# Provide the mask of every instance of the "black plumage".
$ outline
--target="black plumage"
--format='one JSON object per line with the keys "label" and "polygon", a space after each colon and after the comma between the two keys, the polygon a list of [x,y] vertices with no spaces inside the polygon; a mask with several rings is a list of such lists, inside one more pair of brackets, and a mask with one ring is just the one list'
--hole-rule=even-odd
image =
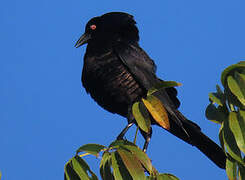
{"label": "black plumage", "polygon": [[[138,43],[139,39],[138,31],[135,21],[132,16],[126,13],[118,12],[112,12],[93,18],[87,23],[84,34],[77,42],[75,46],[78,47],[86,43],[88,44],[84,58],[84,64],[82,74],[82,83],[85,89],[98,104],[109,112],[116,113],[128,119],[128,124],[124,130],[119,134],[118,139],[122,138],[130,126],[135,123],[131,110],[133,103],[146,96],[147,91],[156,84],[163,81],[156,76],[156,67],[153,60],[141,49]],[[185,118],[177,109],[180,103],[176,96],[177,92],[175,88],[167,88],[153,94],[160,99],[168,113],[170,121],[170,128],[168,131],[191,145],[195,146],[221,168],[225,168],[226,157],[222,149],[215,143],[205,135],[201,131],[199,126]],[[144,151],[146,149],[151,137],[151,133],[147,134],[142,131],[141,132],[146,140]],[[152,124],[158,124],[152,117]]]}

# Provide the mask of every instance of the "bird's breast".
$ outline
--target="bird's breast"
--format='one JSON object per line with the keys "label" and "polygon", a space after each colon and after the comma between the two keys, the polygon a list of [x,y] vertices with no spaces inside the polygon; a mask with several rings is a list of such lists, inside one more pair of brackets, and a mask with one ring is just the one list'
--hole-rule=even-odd
{"label": "bird's breast", "polygon": [[126,116],[133,103],[143,96],[146,92],[138,83],[134,78],[127,68],[118,57],[112,52],[108,52],[98,56],[90,56],[92,57],[86,55],[84,59],[84,63],[82,75],[82,83],[86,90],[92,97],[97,103],[105,109],[113,113],[116,113],[121,115]]}

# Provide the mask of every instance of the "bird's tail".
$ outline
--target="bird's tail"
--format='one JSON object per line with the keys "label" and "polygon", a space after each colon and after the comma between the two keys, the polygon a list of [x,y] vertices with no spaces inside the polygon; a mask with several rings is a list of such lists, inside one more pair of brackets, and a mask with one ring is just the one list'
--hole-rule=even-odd
{"label": "bird's tail", "polygon": [[219,167],[225,169],[226,165],[226,156],[222,148],[201,132],[201,128],[196,124],[193,122],[189,120],[177,110],[179,103],[178,99],[176,98],[177,92],[174,88],[170,88],[172,89],[163,90],[155,92],[154,95],[155,96],[161,101],[164,106],[164,109],[168,112],[168,116],[170,127],[170,128],[165,129],[186,142],[194,146],[195,146],[202,152]]}
{"label": "bird's tail", "polygon": [[[195,146],[202,152],[219,167],[225,169],[226,165],[226,156],[222,148],[214,142],[208,137],[204,134],[201,131],[200,127],[194,123],[186,119],[180,112],[176,110],[176,116],[181,120],[183,127],[180,127],[175,121],[171,121],[170,126],[169,132],[175,135],[181,139],[194,146]],[[176,117],[170,117],[170,119],[171,119]]]}

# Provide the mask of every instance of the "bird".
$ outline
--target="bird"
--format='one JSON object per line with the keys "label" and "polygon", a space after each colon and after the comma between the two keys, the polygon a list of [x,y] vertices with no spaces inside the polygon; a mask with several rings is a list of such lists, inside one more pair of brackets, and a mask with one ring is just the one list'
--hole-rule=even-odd
{"label": "bird", "polygon": [[[81,46],[87,44],[81,78],[82,84],[88,94],[96,101],[99,106],[112,113],[120,115],[126,118],[128,122],[126,126],[116,138],[121,140],[132,125],[137,124],[132,113],[132,105],[136,102],[147,96],[147,91],[158,83],[164,81],[157,77],[156,72],[156,67],[155,63],[139,45],[139,31],[136,25],[136,21],[132,15],[122,12],[110,12],[99,16],[94,17],[87,22],[84,33],[75,44],[76,49]],[[156,92],[155,95],[161,102],[166,110],[169,119],[170,127],[167,131],[191,145],[196,147],[220,168],[225,169],[226,165],[226,156],[222,148],[200,131],[202,129],[195,123],[189,120],[178,110],[180,103],[177,97],[177,90],[173,87],[168,87]],[[149,132],[140,131],[144,138],[145,142],[143,150],[146,151],[147,147],[152,135],[152,127]],[[151,124],[160,126],[152,117]]]}

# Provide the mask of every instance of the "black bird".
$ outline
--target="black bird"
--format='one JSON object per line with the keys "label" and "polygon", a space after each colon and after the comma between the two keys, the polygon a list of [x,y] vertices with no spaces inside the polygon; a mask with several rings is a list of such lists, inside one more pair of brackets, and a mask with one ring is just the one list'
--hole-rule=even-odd
{"label": "black bird", "polygon": [[[134,102],[135,102],[146,96],[147,91],[156,84],[162,81],[156,75],[156,66],[154,62],[139,45],[139,36],[135,21],[132,15],[120,12],[112,12],[90,19],[86,26],[85,32],[76,43],[75,47],[79,47],[84,44],[88,43],[84,60],[84,64],[82,74],[82,83],[85,89],[98,104],[109,112],[118,114],[127,118],[128,124],[119,135],[117,139],[122,139],[127,131],[135,122],[131,109]],[[201,131],[200,127],[187,119],[177,110],[180,104],[176,96],[177,92],[175,88],[166,88],[155,94],[161,101],[168,113],[170,124],[168,131],[191,145],[195,146],[217,165],[221,168],[225,168],[226,162],[226,156],[221,148],[204,134]],[[146,149],[151,137],[152,131],[148,134],[141,131],[141,133],[145,139],[144,151]],[[152,124],[158,124],[152,117]]]}

